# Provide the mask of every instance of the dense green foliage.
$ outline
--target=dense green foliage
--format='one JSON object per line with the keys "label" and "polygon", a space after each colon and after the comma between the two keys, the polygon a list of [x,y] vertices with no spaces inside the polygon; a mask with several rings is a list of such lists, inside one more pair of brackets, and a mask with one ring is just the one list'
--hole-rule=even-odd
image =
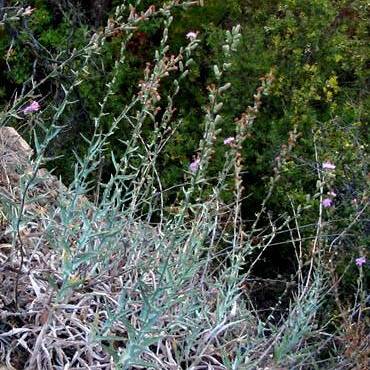
{"label": "dense green foliage", "polygon": [[[177,55],[187,40],[187,32],[196,32],[201,45],[194,50],[187,78],[180,77],[181,71],[174,71],[181,85],[181,93],[175,94],[172,79],[162,78],[155,93],[159,109],[153,115],[160,117],[166,110],[169,95],[173,97],[173,122],[177,129],[156,161],[163,194],[163,211],[170,215],[176,213],[183,200],[183,190],[178,184],[190,182],[189,165],[201,150],[200,143],[207,125],[204,115],[211,93],[229,81],[232,87],[222,93],[221,119],[218,124],[207,170],[208,179],[205,186],[191,194],[194,202],[210,197],[230,147],[224,144],[224,139],[238,135],[238,120],[255,100],[254,96],[263,76],[273,76],[273,82],[264,92],[260,109],[243,142],[241,175],[245,192],[241,211],[244,227],[252,227],[251,242],[259,245],[270,232],[271,219],[277,219],[289,226],[275,234],[272,245],[254,265],[253,275],[259,278],[288,279],[312,257],[317,224],[322,222],[323,245],[328,246],[320,256],[324,262],[330,282],[341,287],[325,302],[327,313],[322,313],[322,321],[333,318],[331,323],[335,328],[340,312],[334,301],[340,297],[345,308],[358,290],[358,270],[353,259],[366,255],[370,237],[367,209],[369,181],[368,158],[368,126],[370,111],[369,84],[370,80],[369,5],[367,1],[299,0],[205,0],[203,5],[174,10],[174,19],[169,28],[169,54]],[[98,55],[93,55],[89,64],[81,73],[81,83],[71,92],[73,104],[69,104],[58,119],[62,129],[47,148],[46,156],[53,158],[48,166],[69,185],[75,178],[74,164],[77,156],[83,157],[89,150],[88,138],[95,134],[95,118],[100,118],[99,130],[109,132],[113,120],[139,91],[145,74],[153,68],[156,50],[160,50],[164,24],[159,18],[149,22],[144,22],[130,35],[124,31],[113,32],[105,41]],[[74,50],[82,50],[94,32],[102,32],[107,24],[114,28],[114,10],[122,1],[81,2],[72,6],[70,1],[36,0],[22,3],[36,9],[28,16],[0,23],[0,108],[6,112],[15,98],[15,94],[52,74]],[[110,152],[117,158],[123,156],[133,128],[130,120],[122,120],[97,160],[98,164],[90,174],[88,198],[94,201],[101,196],[99,182],[109,180],[115,167]],[[54,110],[63,100],[61,92],[81,69],[84,60],[76,58],[32,94],[44,108],[43,121],[53,120]],[[15,127],[32,143],[35,131],[41,138],[44,131],[33,116],[26,120],[14,114],[6,123]],[[283,291],[273,286],[251,297],[259,308],[268,308],[277,302]],[[225,51],[225,32],[236,24],[241,24],[241,39],[237,52],[228,55]],[[150,144],[159,135],[156,120],[148,116],[144,119],[140,140]],[[232,186],[235,178],[227,177],[221,192],[223,203],[230,204],[234,198]],[[104,110],[110,114],[100,116],[100,102],[114,75],[114,83]],[[145,1],[136,6],[138,12],[154,4],[157,10],[165,1]],[[298,266],[295,253],[297,239],[302,247],[302,266]],[[254,261],[262,249],[252,249],[243,268],[248,270],[248,259]],[[335,164],[335,171],[322,171],[324,162]],[[157,210],[147,217],[155,223],[159,217]],[[225,68],[218,79],[214,64]],[[287,355],[276,348],[277,359]],[[331,202],[328,207],[322,205],[325,198]],[[369,277],[369,269],[364,268],[364,278]],[[117,70],[115,63],[119,59],[123,61]],[[7,1],[9,7],[21,2]],[[192,218],[191,208],[185,217]]]}
{"label": "dense green foliage", "polygon": [[[161,177],[165,189],[185,180],[184,172],[196,151],[203,131],[202,108],[205,104],[207,87],[212,81],[212,66],[214,62],[222,63],[222,52],[219,45],[225,29],[236,23],[242,24],[242,44],[234,58],[232,70],[226,75],[233,87],[228,93],[223,106],[223,123],[209,173],[214,176],[222,166],[225,149],[223,138],[235,134],[234,119],[240,115],[250,103],[260,77],[273,70],[275,82],[269,96],[264,99],[262,110],[244,146],[245,184],[254,195],[245,202],[245,209],[254,214],[262,201],[275,159],[281,150],[281,145],[288,142],[289,132],[295,130],[299,136],[298,142],[284,165],[286,175],[275,191],[271,201],[279,211],[290,209],[286,202],[281,209],[281,197],[287,194],[298,204],[304,204],[316,183],[313,143],[315,135],[320,137],[320,158],[333,160],[342,171],[344,182],[353,182],[352,162],[359,166],[366,161],[360,144],[367,141],[367,124],[369,117],[369,98],[367,87],[369,80],[368,7],[365,1],[354,1],[349,5],[343,1],[309,1],[304,3],[296,1],[232,1],[208,0],[204,7],[196,7],[180,14],[170,28],[171,49],[175,53],[184,42],[186,33],[191,30],[199,32],[202,48],[197,49],[190,75],[183,85],[181,96],[174,99],[183,120],[172,141],[161,156]],[[68,2],[55,4],[40,0],[29,4],[36,8],[30,18],[6,26],[1,41],[2,98],[7,102],[16,87],[25,82],[34,68],[34,77],[39,80],[53,69],[53,57],[68,50],[81,48],[92,30],[103,26],[117,3],[107,4],[102,13],[96,12],[87,4],[71,8]],[[52,164],[66,182],[72,181],[74,157],[71,148],[80,153],[84,153],[84,145],[80,138],[80,133],[87,135],[92,132],[94,116],[98,113],[100,94],[109,79],[125,33],[118,33],[107,41],[101,54],[89,71],[76,93],[76,103],[68,109],[62,118],[66,127],[48,154],[61,157]],[[137,84],[142,78],[146,63],[151,60],[160,39],[162,25],[158,22],[142,25],[128,42],[125,61],[118,74],[113,98],[109,102],[109,110],[114,117],[137,90]],[[124,152],[120,140],[128,140],[129,125],[123,122],[111,142],[111,147],[118,157]],[[60,99],[54,92],[60,87],[51,84],[39,91],[43,104]],[[338,183],[334,187],[343,194],[346,187],[351,186],[352,195],[360,194],[366,184]],[[101,173],[104,179],[111,171],[111,164],[107,160],[102,163]],[[178,188],[166,193],[170,203],[176,200]],[[154,127],[148,122],[143,132],[150,139]],[[166,96],[168,87],[165,81],[158,94]],[[153,2],[143,1],[141,5],[143,9]],[[23,127],[26,134],[31,132],[28,127]],[[344,154],[343,145],[348,149]]]}
{"label": "dense green foliage", "polygon": [[[220,140],[234,133],[233,121],[248,105],[261,76],[273,69],[276,78],[272,93],[264,102],[263,112],[258,118],[251,137],[245,145],[245,165],[249,175],[247,177],[256,195],[256,204],[261,200],[263,176],[268,176],[273,161],[290,131],[295,127],[301,136],[299,147],[294,154],[301,162],[288,161],[292,183],[286,184],[285,192],[289,187],[300,202],[312,185],[310,178],[302,179],[299,174],[301,166],[313,160],[312,142],[313,134],[319,130],[327,131],[328,122],[340,117],[343,126],[357,130],[360,135],[365,135],[369,101],[367,92],[369,52],[366,2],[355,2],[313,1],[303,3],[294,1],[231,1],[209,0],[204,7],[191,9],[174,22],[171,28],[171,44],[174,52],[179,48],[189,30],[199,31],[203,47],[198,50],[191,74],[182,89],[181,97],[176,100],[184,119],[173,142],[167,149],[162,159],[164,187],[168,187],[180,180],[189,161],[196,150],[203,124],[199,120],[214,62],[222,59],[219,48],[222,31],[233,23],[241,23],[243,31],[242,43],[228,77],[233,86],[223,108],[224,121]],[[45,1],[34,1],[36,9],[30,18],[16,23],[4,30],[1,42],[2,97],[6,103],[16,87],[23,83],[35,67],[35,77],[40,79],[53,69],[52,58],[67,49],[81,48],[97,21],[102,26],[114,7],[114,3],[104,9],[105,16],[97,20],[89,6],[70,8],[68,1],[57,6]],[[91,132],[92,120],[98,109],[99,94],[110,77],[110,71],[119,51],[123,33],[108,39],[103,53],[78,90],[75,104],[64,118],[66,129],[60,143],[55,143],[53,155],[63,155],[56,169],[68,181],[71,177],[73,158],[69,150],[81,132]],[[139,29],[128,43],[128,53],[117,78],[114,99],[108,104],[113,115],[125,104],[136,89],[146,63],[151,60],[161,32],[159,23],[154,22]],[[329,141],[330,146],[324,156],[336,160],[336,151],[342,147],[343,137],[333,134]],[[45,103],[50,99],[59,99],[52,94],[58,86],[49,86],[50,91],[40,91]],[[214,169],[220,168],[224,149],[221,143],[215,156]],[[116,136],[124,140],[128,128],[123,125]],[[166,86],[161,86],[160,95],[166,96]],[[113,147],[120,154],[118,141]],[[150,123],[147,128],[147,136],[151,135]],[[109,163],[105,163],[105,170],[109,173]],[[144,8],[150,2],[143,2]]]}

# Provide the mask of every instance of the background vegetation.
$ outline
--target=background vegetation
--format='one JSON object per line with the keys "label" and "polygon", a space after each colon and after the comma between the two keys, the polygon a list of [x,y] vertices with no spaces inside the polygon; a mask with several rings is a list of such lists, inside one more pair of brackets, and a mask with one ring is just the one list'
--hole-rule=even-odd
{"label": "background vegetation", "polygon": [[[35,149],[36,172],[41,163],[60,176],[72,194],[84,193],[95,209],[94,221],[84,218],[72,195],[72,209],[62,217],[62,228],[82,217],[86,226],[86,245],[74,251],[52,239],[56,255],[69,261],[62,264],[57,291],[56,303],[78,284],[72,279],[85,271],[92,281],[110,266],[108,260],[119,257],[132,262],[135,279],[125,270],[141,297],[122,295],[110,322],[95,324],[96,340],[123,369],[131,366],[170,368],[171,360],[158,355],[178,335],[180,345],[169,345],[177,368],[203,368],[209,355],[215,368],[353,368],[365,368],[369,297],[365,287],[370,273],[366,263],[358,265],[355,260],[368,254],[370,225],[367,211],[369,178],[368,164],[369,78],[369,5],[367,1],[297,0],[206,0],[200,4],[196,1],[180,6],[179,1],[34,1],[5,1],[0,12],[0,86],[1,126],[14,126]],[[101,242],[102,256],[97,253],[91,225],[107,219],[117,230],[123,221],[112,221],[117,214],[134,228],[125,227],[126,237],[133,239],[123,258],[114,247],[119,233]],[[159,228],[159,237],[144,247],[145,224]],[[140,305],[138,327],[121,317]],[[164,317],[173,309],[179,323],[180,329],[173,329]],[[23,212],[11,211],[4,205],[4,218],[22,220]],[[29,115],[23,112],[30,101],[38,101],[42,109]],[[82,240],[81,230],[63,231],[74,241]],[[146,257],[154,252],[151,261],[138,258],[133,251],[138,246]],[[210,302],[196,302],[196,288],[203,289],[201,298]],[[175,255],[165,261],[160,259],[173,247]],[[152,270],[153,282],[142,288]],[[199,318],[190,330],[185,322]],[[122,293],[126,289],[123,283],[114,289]],[[231,145],[224,144],[225,138],[235,138]],[[54,219],[45,230],[55,230]],[[158,319],[165,334],[154,326]],[[181,330],[192,337],[187,343]],[[161,361],[147,354],[156,352]],[[15,227],[13,243],[18,244]],[[179,300],[179,291],[188,299]],[[228,328],[239,324],[240,331]],[[196,171],[188,169],[195,161]]]}

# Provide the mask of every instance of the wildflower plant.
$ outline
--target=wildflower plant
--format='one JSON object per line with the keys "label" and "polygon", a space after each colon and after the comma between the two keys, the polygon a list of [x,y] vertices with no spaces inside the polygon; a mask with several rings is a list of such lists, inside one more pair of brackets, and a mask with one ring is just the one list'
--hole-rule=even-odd
{"label": "wildflower plant", "polygon": [[[218,139],[226,136],[222,133],[223,108],[227,90],[232,89],[228,75],[241,40],[241,29],[238,25],[225,32],[222,48],[224,61],[213,66],[213,81],[208,86],[208,101],[204,107],[203,135],[190,163],[183,163],[185,183],[178,185],[182,192],[174,204],[175,213],[166,212],[160,169],[160,157],[183,120],[176,115],[175,101],[192,66],[195,50],[200,47],[200,33],[190,30],[184,37],[185,46],[170,52],[169,34],[175,8],[195,5],[199,2],[173,0],[140,12],[132,5],[120,4],[104,29],[92,35],[85,47],[61,58],[57,68],[40,82],[31,77],[0,118],[0,129],[28,119],[35,113],[36,127],[33,131],[34,154],[31,161],[21,163],[22,170],[15,183],[9,180],[1,189],[1,217],[7,220],[5,237],[10,248],[0,247],[1,305],[0,360],[11,367],[21,358],[23,368],[189,369],[204,369],[310,368],[321,360],[316,353],[336,336],[325,332],[328,322],[319,322],[322,305],[331,288],[329,274],[324,264],[331,247],[344,236],[338,231],[331,246],[325,234],[325,215],[322,208],[331,208],[335,198],[336,164],[320,161],[320,154],[316,147],[317,193],[312,197],[319,203],[308,256],[303,249],[303,238],[299,238],[301,217],[308,207],[292,205],[292,213],[271,217],[268,204],[300,137],[297,126],[291,130],[274,163],[265,198],[250,224],[246,227],[242,212],[243,199],[248,195],[248,184],[243,183],[244,162],[242,148],[274,82],[273,72],[262,77],[250,104],[234,121],[235,136],[224,138],[225,161],[216,179],[209,178],[208,170]],[[47,151],[64,127],[60,123],[64,114],[74,102],[75,87],[82,85],[108,37],[118,31],[124,32],[118,55],[94,115],[91,134],[80,133],[88,148],[81,154],[75,152],[74,180],[66,186],[42,168],[48,160]],[[282,233],[295,248],[296,270],[275,305],[268,308],[267,313],[255,307],[252,298],[253,268]],[[161,24],[161,40],[151,62],[147,64],[130,101],[115,115],[108,109],[117,91],[117,77],[126,60],[127,45],[139,25],[152,19]],[[60,99],[57,104],[41,102],[40,87],[51,79],[59,80],[64,72],[71,78],[60,84]],[[123,123],[130,128],[129,139],[118,141],[124,148],[123,154],[117,157],[109,142]],[[98,174],[105,157],[112,162],[112,171],[104,181]],[[232,201],[226,205],[221,195],[226,191],[233,194]],[[366,268],[365,257],[359,257],[355,263],[362,269]],[[33,9],[23,8],[14,14],[29,16]],[[146,137],[143,132],[149,123],[153,134]],[[165,82],[169,87],[165,96],[162,87]],[[340,363],[331,358],[333,370]],[[268,219],[268,225],[261,226],[263,217]]]}

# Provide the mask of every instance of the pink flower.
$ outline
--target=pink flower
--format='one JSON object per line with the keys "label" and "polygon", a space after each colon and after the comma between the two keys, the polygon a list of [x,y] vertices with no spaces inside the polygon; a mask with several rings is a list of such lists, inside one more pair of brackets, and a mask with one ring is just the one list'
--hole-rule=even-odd
{"label": "pink flower", "polygon": [[331,207],[333,203],[332,199],[328,198],[326,198],[322,200],[322,204],[324,208],[329,208]]}
{"label": "pink flower", "polygon": [[190,163],[189,167],[190,171],[194,173],[198,170],[200,162],[200,158],[196,159],[192,162]]}
{"label": "pink flower", "polygon": [[189,32],[186,34],[186,38],[190,40],[191,41],[195,40],[197,37],[198,33],[196,32],[190,31],[192,32]]}
{"label": "pink flower", "polygon": [[335,197],[338,195],[334,192],[332,191],[328,193],[330,196]]}
{"label": "pink flower", "polygon": [[24,11],[22,15],[25,16],[30,16],[33,12],[35,9],[33,8],[30,7],[32,6],[27,6],[27,7]]}
{"label": "pink flower", "polygon": [[322,164],[322,168],[325,170],[334,170],[336,168],[335,164],[334,164],[329,161],[324,162]]}
{"label": "pink flower", "polygon": [[224,139],[224,144],[227,145],[231,146],[235,141],[235,138],[233,137],[229,137]]}
{"label": "pink flower", "polygon": [[366,258],[364,257],[358,257],[360,258],[356,258],[355,262],[358,267],[360,267],[364,264],[366,263]]}
{"label": "pink flower", "polygon": [[23,109],[23,113],[25,114],[29,114],[30,113],[39,111],[41,107],[40,108],[40,104],[36,101],[32,101],[28,106]]}

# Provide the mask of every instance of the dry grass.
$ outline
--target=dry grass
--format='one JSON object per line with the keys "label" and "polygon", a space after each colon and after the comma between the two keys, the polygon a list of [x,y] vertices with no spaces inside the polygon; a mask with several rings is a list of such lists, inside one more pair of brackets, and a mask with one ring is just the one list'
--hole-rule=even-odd
{"label": "dry grass", "polygon": [[[215,369],[226,369],[213,343],[215,335],[219,344],[231,355],[238,347],[237,337],[250,336],[252,327],[246,319],[240,320],[235,316],[217,324],[216,303],[223,291],[210,287],[209,277],[202,274],[202,263],[197,262],[197,254],[183,251],[195,241],[185,235],[184,243],[174,248],[170,229],[165,237],[154,228],[143,223],[115,216],[98,219],[99,211],[87,202],[81,202],[73,224],[64,225],[60,213],[69,208],[63,204],[69,200],[59,191],[66,188],[46,171],[39,170],[35,185],[28,187],[21,221],[18,226],[3,218],[0,253],[0,291],[1,325],[0,344],[2,359],[10,369],[113,369],[114,352],[132,351],[132,357],[139,361],[146,361],[163,369],[180,369],[181,362],[194,363],[194,369],[210,366]],[[9,149],[8,141],[3,139],[2,144],[8,154],[3,160],[1,175],[1,194],[19,209],[22,199],[19,184],[32,175],[32,164],[17,146],[18,156]],[[204,327],[187,343],[192,328],[197,328],[196,312],[203,304],[209,309],[208,328]],[[176,349],[188,347],[187,352],[176,359]],[[178,263],[188,264],[189,271],[183,272]],[[18,142],[22,142],[25,155],[30,149],[18,136]],[[143,353],[135,348],[145,342],[146,349]],[[176,289],[169,287],[169,281],[176,282]],[[64,250],[61,244],[66,241],[70,248]],[[67,240],[61,239],[62,234],[68,234]],[[85,234],[87,225],[92,233]],[[193,259],[193,269],[188,262]],[[148,368],[144,365],[133,368]],[[128,349],[127,342],[133,345]]]}

